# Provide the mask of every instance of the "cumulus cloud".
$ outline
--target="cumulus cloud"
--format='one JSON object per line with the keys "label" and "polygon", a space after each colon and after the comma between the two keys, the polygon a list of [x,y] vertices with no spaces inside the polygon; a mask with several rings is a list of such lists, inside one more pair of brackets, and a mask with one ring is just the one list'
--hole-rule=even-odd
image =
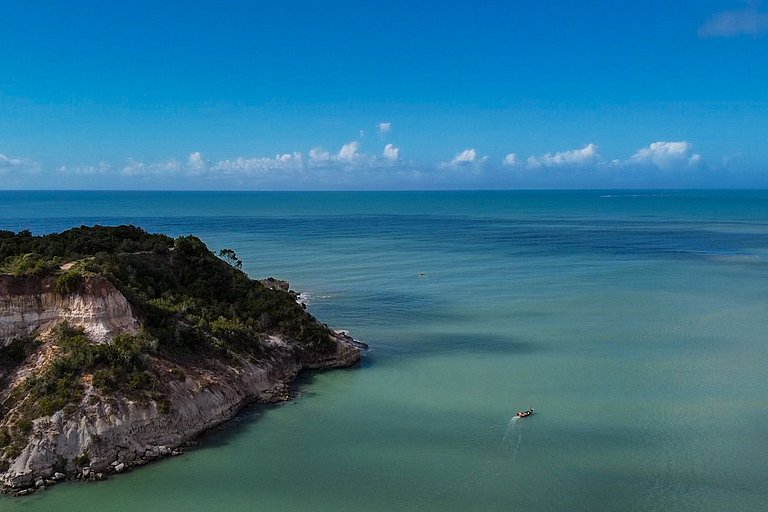
{"label": "cumulus cloud", "polygon": [[16,168],[20,166],[23,160],[8,157],[4,154],[0,154],[0,168],[7,169],[12,168]]}
{"label": "cumulus cloud", "polygon": [[698,32],[700,37],[704,38],[721,37],[730,37],[742,35],[748,35],[756,37],[768,32],[768,13],[759,11],[759,2],[750,2],[744,8],[736,10],[728,10],[717,13],[700,27]]}
{"label": "cumulus cloud", "polygon": [[329,152],[322,150],[319,146],[314,148],[310,149],[309,154],[310,163],[314,165],[321,165],[330,162],[332,158]]}
{"label": "cumulus cloud", "polygon": [[399,158],[399,149],[392,144],[387,144],[384,149],[382,154],[385,159],[392,161],[397,161]]}
{"label": "cumulus cloud", "polygon": [[550,153],[538,156],[530,156],[526,162],[527,167],[531,168],[552,167],[582,167],[590,164],[594,164],[598,163],[600,157],[598,151],[598,147],[594,144],[590,143],[580,149]]}
{"label": "cumulus cloud", "polygon": [[350,162],[354,160],[359,156],[358,153],[359,143],[355,141],[343,145],[336,156],[336,160]]}
{"label": "cumulus cloud", "polygon": [[58,171],[64,174],[89,175],[100,175],[109,173],[112,169],[111,163],[105,161],[101,161],[96,165],[59,166]]}
{"label": "cumulus cloud", "polygon": [[696,166],[701,160],[701,156],[693,152],[693,146],[689,142],[683,141],[673,142],[660,141],[651,143],[649,147],[638,150],[627,162],[630,165],[653,165],[662,169],[669,169],[678,168],[682,166]]}
{"label": "cumulus cloud", "polygon": [[476,161],[477,154],[475,149],[471,148],[472,149],[467,149],[457,154],[451,161],[451,165],[461,165],[471,163]]}
{"label": "cumulus cloud", "polygon": [[517,155],[514,153],[510,153],[505,156],[505,157],[503,161],[503,165],[511,167],[513,167],[517,165],[518,161]]}
{"label": "cumulus cloud", "polygon": [[352,141],[342,146],[337,153],[331,153],[319,147],[316,147],[310,150],[307,165],[312,168],[324,168],[331,169],[335,167],[348,169],[351,168],[359,169],[372,168],[379,164],[398,161],[400,149],[392,144],[387,144],[380,155],[370,154],[364,153],[360,151],[360,143],[356,141]]}
{"label": "cumulus cloud", "polygon": [[183,170],[183,166],[176,159],[163,162],[146,164],[144,162],[129,158],[126,165],[122,167],[120,173],[125,176],[158,175],[166,175],[178,173],[178,172]]}
{"label": "cumulus cloud", "polygon": [[[186,157],[154,163],[131,159],[114,165],[103,161],[93,165],[52,167],[57,179],[69,179],[68,183],[114,183],[107,179],[94,180],[86,175],[108,177],[123,185],[137,184],[149,187],[205,187],[209,184],[222,187],[270,187],[278,189],[315,188],[329,188],[426,187],[448,188],[516,186],[520,185],[549,187],[645,185],[657,183],[690,185],[705,172],[715,169],[700,156],[688,141],[657,141],[632,153],[602,158],[596,144],[590,143],[580,148],[521,157],[515,152],[491,161],[473,148],[464,149],[445,162],[418,163],[401,159],[400,148],[391,143],[384,144],[374,153],[366,153],[360,141],[353,141],[341,146],[337,152],[330,152],[316,146],[304,154],[297,152],[280,153],[270,157],[237,156],[227,159],[208,159],[199,151],[186,153]],[[0,154],[0,185],[8,186],[10,169],[34,169],[38,164]],[[685,172],[695,168],[697,172]]]}
{"label": "cumulus cloud", "polygon": [[0,153],[0,174],[4,174],[5,172],[16,171],[36,172],[40,170],[40,165],[36,162],[25,159],[15,158],[7,156],[4,154]]}
{"label": "cumulus cloud", "polygon": [[302,153],[295,152],[293,153],[278,154],[274,158],[262,157],[247,158],[241,157],[234,159],[222,160],[212,165],[210,170],[215,172],[248,174],[259,173],[267,173],[271,171],[281,171],[300,170],[304,168]]}
{"label": "cumulus cloud", "polygon": [[379,135],[384,135],[390,132],[391,128],[391,123],[389,122],[382,122],[377,125]]}
{"label": "cumulus cloud", "polygon": [[451,168],[455,169],[462,168],[472,168],[477,171],[487,162],[488,158],[487,156],[479,157],[475,148],[468,148],[456,154],[450,162],[442,162],[438,167],[445,168]]}
{"label": "cumulus cloud", "polygon": [[189,155],[187,163],[187,168],[193,171],[201,172],[205,169],[206,163],[203,158],[200,152],[194,152]]}

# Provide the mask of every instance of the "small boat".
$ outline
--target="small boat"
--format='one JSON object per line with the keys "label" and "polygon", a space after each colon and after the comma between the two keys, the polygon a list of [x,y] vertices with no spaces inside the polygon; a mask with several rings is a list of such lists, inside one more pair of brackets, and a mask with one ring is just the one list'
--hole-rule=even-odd
{"label": "small boat", "polygon": [[529,410],[522,411],[518,411],[515,416],[518,418],[524,418],[530,416],[534,413],[534,409],[530,408]]}

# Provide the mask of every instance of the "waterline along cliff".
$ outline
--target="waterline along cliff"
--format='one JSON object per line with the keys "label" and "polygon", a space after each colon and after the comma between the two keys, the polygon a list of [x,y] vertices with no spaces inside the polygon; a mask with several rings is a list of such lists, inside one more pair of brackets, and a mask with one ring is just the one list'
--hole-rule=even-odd
{"label": "waterline along cliff", "polygon": [[252,281],[240,269],[241,264],[233,250],[223,250],[218,258],[198,239],[191,236],[174,239],[129,226],[96,227],[37,237],[27,233],[0,232],[0,479],[4,493],[26,494],[66,479],[101,479],[163,456],[177,454],[202,431],[231,418],[244,406],[252,402],[284,400],[290,396],[288,385],[301,370],[349,366],[359,361],[361,345],[345,335],[333,331],[306,312],[283,281]]}

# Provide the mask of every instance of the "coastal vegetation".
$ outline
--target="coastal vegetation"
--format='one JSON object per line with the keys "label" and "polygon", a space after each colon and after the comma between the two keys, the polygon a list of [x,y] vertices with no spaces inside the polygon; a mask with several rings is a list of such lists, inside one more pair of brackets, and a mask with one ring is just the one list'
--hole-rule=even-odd
{"label": "coastal vegetation", "polygon": [[[0,463],[14,459],[25,445],[34,421],[61,411],[65,415],[74,411],[81,402],[91,399],[125,400],[154,405],[161,414],[173,410],[168,397],[169,382],[186,380],[188,368],[204,367],[215,360],[230,365],[255,364],[279,357],[285,346],[269,342],[274,337],[291,340],[291,356],[306,362],[330,356],[337,348],[331,331],[306,312],[291,293],[251,280],[242,270],[242,262],[232,249],[223,249],[217,258],[200,239],[190,235],[177,238],[148,233],[134,226],[104,227],[82,227],[44,236],[0,231],[0,273],[13,279],[48,281],[58,295],[87,294],[88,279],[96,275],[107,280],[125,297],[141,323],[138,332],[117,334],[106,343],[95,343],[82,328],[62,322],[47,332],[34,332],[0,342]],[[34,370],[10,387],[10,379],[17,367],[35,358]]]}
{"label": "coastal vegetation", "polygon": [[242,270],[242,262],[231,249],[223,249],[218,259],[197,236],[185,236],[175,239],[159,234],[151,234],[133,226],[106,227],[97,226],[79,228],[43,236],[32,236],[28,230],[16,233],[0,230],[0,271],[16,275],[55,275],[57,292],[64,294],[76,291],[84,276],[100,274],[110,280],[142,315],[148,334],[156,338],[162,353],[186,352],[192,354],[225,353],[231,349],[259,355],[263,353],[263,341],[267,334],[276,332],[300,341],[310,350],[329,351],[335,346],[329,339],[330,331],[316,321],[287,293],[278,293],[249,278]]}

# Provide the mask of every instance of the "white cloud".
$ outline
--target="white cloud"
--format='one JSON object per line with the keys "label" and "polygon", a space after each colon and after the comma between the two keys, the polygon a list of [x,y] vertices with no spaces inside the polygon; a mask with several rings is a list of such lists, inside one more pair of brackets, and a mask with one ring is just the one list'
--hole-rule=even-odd
{"label": "white cloud", "polygon": [[112,169],[111,164],[105,161],[100,161],[97,165],[73,166],[60,166],[58,169],[59,172],[64,174],[89,175],[108,174]]}
{"label": "white cloud", "polygon": [[474,162],[476,160],[477,156],[476,150],[472,148],[473,149],[467,149],[459,153],[452,159],[451,164],[457,165]]}
{"label": "white cloud", "polygon": [[358,151],[359,144],[355,141],[343,145],[336,156],[336,160],[350,162],[354,160],[359,156]]}
{"label": "white cloud", "polygon": [[127,176],[154,175],[164,175],[176,173],[182,170],[182,166],[176,159],[164,162],[147,164],[146,163],[129,158],[127,163],[120,171],[122,175]]}
{"label": "white cloud", "polygon": [[187,168],[193,171],[200,172],[204,170],[206,166],[206,163],[203,158],[200,152],[194,152],[189,155],[187,164]]}
{"label": "white cloud", "polygon": [[396,147],[392,144],[387,144],[384,149],[382,154],[385,159],[393,161],[397,161],[399,158],[399,153],[400,149]]}
{"label": "white cloud", "polygon": [[313,167],[319,167],[348,166],[353,165],[357,166],[370,160],[369,156],[359,153],[359,144],[356,140],[343,145],[337,153],[332,154],[319,147],[315,147],[309,151],[309,165]]}
{"label": "white cloud", "polygon": [[22,162],[20,159],[10,158],[3,154],[0,154],[0,168],[6,169],[11,168],[15,168],[20,166]]}
{"label": "white cloud", "polygon": [[378,132],[380,135],[384,135],[390,132],[391,128],[391,123],[389,122],[382,122],[378,124]]}
{"label": "white cloud", "polygon": [[527,167],[531,168],[550,167],[569,167],[567,166],[580,167],[598,163],[599,159],[598,147],[594,144],[590,143],[580,149],[550,153],[539,156],[530,156],[527,160]]}
{"label": "white cloud", "polygon": [[477,151],[473,148],[468,148],[456,154],[450,162],[443,162],[438,166],[441,168],[452,168],[456,169],[461,168],[471,168],[477,171],[487,162],[488,158],[487,156],[478,157]]}
{"label": "white cloud", "polygon": [[310,149],[309,153],[310,163],[315,165],[320,164],[324,164],[330,162],[332,157],[329,152],[325,151],[318,147]]}
{"label": "white cloud", "polygon": [[240,157],[233,160],[222,160],[211,166],[211,171],[230,173],[266,173],[272,171],[281,171],[300,170],[304,168],[302,153],[294,152],[295,153],[278,154],[274,158],[262,157],[246,158]]}
{"label": "white cloud", "polygon": [[17,171],[38,172],[40,169],[40,164],[29,160],[9,157],[4,154],[0,153],[0,174],[10,171]]}
{"label": "white cloud", "polygon": [[477,154],[475,149],[471,148],[472,149],[467,149],[457,154],[451,161],[451,165],[463,165],[475,162],[477,158]]}
{"label": "white cloud", "polygon": [[[383,144],[376,153],[361,152],[361,141],[353,141],[343,145],[337,152],[328,152],[316,146],[303,156],[300,152],[278,153],[272,157],[240,157],[218,160],[208,160],[198,151],[186,153],[187,157],[152,163],[131,159],[117,164],[101,161],[94,165],[85,165],[52,167],[48,177],[89,184],[94,178],[87,175],[100,176],[96,181],[111,183],[108,178],[116,179],[115,183],[129,184],[134,182],[141,186],[159,186],[204,187],[206,183],[214,183],[218,186],[263,186],[281,188],[340,187],[344,188],[390,186],[413,186],[446,187],[509,186],[523,184],[546,186],[591,186],[652,184],[657,179],[668,183],[687,183],[714,168],[693,150],[693,145],[685,141],[657,141],[630,154],[601,157],[595,144],[589,144],[577,149],[548,153],[521,158],[518,153],[510,153],[492,162],[473,148],[464,149],[445,162],[419,163],[401,159],[400,148],[391,143]],[[9,175],[17,168],[33,175],[41,165],[29,161],[0,154],[0,186],[10,183]],[[684,171],[697,168],[696,173]]]}
{"label": "white cloud", "polygon": [[690,166],[696,166],[701,160],[701,156],[693,152],[693,145],[685,141],[671,142],[659,141],[651,144],[649,147],[638,150],[626,163],[630,165],[654,165],[662,169],[668,169],[677,168],[685,165]]}
{"label": "white cloud", "polygon": [[512,167],[516,166],[518,162],[517,155],[514,153],[510,153],[505,156],[505,157],[503,161],[503,165],[507,166]]}
{"label": "white cloud", "polygon": [[749,35],[756,37],[764,33],[768,32],[768,13],[758,12],[759,2],[749,2],[749,4],[743,8],[738,10],[730,10],[717,13],[700,27],[698,32],[700,37],[704,38],[719,37],[730,37],[742,35]]}

